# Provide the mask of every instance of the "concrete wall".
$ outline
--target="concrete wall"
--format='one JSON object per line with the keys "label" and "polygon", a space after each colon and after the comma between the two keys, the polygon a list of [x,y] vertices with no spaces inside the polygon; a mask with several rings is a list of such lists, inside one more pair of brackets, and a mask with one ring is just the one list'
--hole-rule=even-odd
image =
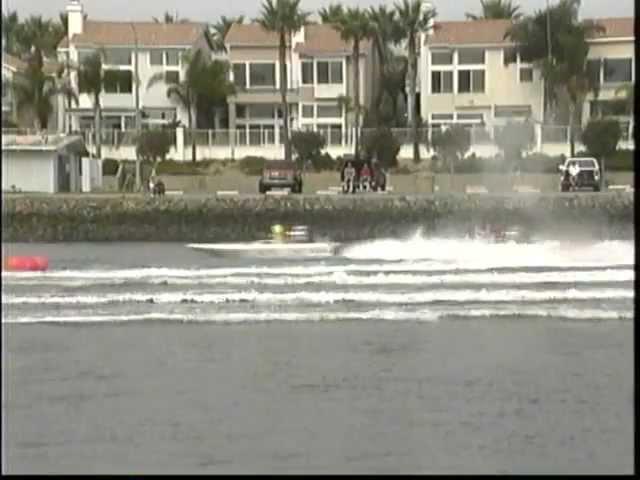
{"label": "concrete wall", "polygon": [[23,152],[3,151],[2,156],[2,191],[10,191],[12,186],[26,192],[37,192],[56,193],[56,172],[55,163],[56,153],[49,151],[29,151]]}
{"label": "concrete wall", "polygon": [[[425,171],[410,174],[389,174],[388,181],[393,188],[393,193],[406,194],[419,194],[434,193],[454,192],[463,193],[468,187],[483,186],[490,192],[497,193],[513,192],[514,186],[528,186],[544,192],[557,192],[559,188],[559,174],[523,174],[518,177],[501,174],[455,174],[452,181],[449,174],[433,175]],[[185,193],[214,193],[218,191],[237,191],[241,194],[257,194],[259,176],[246,176],[239,172],[226,172],[218,175],[160,175],[168,190],[181,191]],[[311,194],[340,185],[338,172],[305,173],[303,190],[305,194]],[[606,174],[610,185],[629,185],[634,187],[634,172],[610,172]],[[103,184],[105,191],[116,191],[115,177],[109,176],[104,178]]]}
{"label": "concrete wall", "polygon": [[241,197],[155,197],[135,195],[5,195],[3,214],[3,240],[15,242],[104,241],[158,241],[203,242],[244,241],[264,238],[273,223],[305,224],[320,235],[339,241],[350,241],[404,235],[422,226],[426,234],[463,233],[478,221],[516,223],[529,227],[534,234],[558,237],[561,233],[579,238],[631,238],[634,234],[634,194],[587,194],[523,195],[444,195],[399,195],[299,196],[273,197],[260,195]]}

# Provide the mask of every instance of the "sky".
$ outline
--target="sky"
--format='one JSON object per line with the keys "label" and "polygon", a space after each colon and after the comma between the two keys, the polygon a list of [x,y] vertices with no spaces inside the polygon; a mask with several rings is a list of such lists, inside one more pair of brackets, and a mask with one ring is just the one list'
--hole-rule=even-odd
{"label": "sky", "polygon": [[[223,15],[228,16],[245,15],[249,20],[259,15],[261,0],[85,0],[80,0],[91,19],[102,20],[150,20],[153,16],[162,17],[165,11],[169,11],[173,14],[177,11],[179,16],[193,20],[214,23]],[[33,14],[39,14],[45,17],[58,17],[58,12],[63,11],[68,2],[67,0],[2,0],[3,11],[16,10],[21,18]],[[634,0],[582,0],[581,18],[600,17],[634,16]],[[440,20],[463,20],[465,12],[480,13],[480,0],[431,0],[436,9]],[[553,4],[558,0],[516,0],[512,3],[520,5],[524,13],[532,13],[536,10],[544,8],[547,1]],[[395,2],[388,0],[341,0],[342,5],[365,7],[384,4],[391,6]],[[332,3],[337,3],[336,0],[301,0],[301,5],[304,10],[313,12]]]}

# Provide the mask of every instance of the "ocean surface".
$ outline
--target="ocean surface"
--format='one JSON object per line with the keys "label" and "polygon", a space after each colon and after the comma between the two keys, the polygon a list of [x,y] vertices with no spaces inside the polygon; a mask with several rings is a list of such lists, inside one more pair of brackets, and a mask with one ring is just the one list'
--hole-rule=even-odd
{"label": "ocean surface", "polygon": [[2,254],[47,254],[51,266],[46,273],[2,273],[2,466],[4,473],[620,473],[632,473],[634,461],[634,396],[633,391],[634,241],[541,241],[530,244],[494,244],[459,238],[426,238],[418,233],[410,238],[364,241],[348,248],[342,256],[280,259],[216,258],[175,243],[4,244]]}

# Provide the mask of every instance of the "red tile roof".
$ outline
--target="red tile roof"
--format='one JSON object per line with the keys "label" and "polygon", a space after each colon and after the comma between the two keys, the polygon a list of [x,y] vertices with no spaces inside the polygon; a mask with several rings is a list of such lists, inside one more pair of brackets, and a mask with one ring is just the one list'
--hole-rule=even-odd
{"label": "red tile roof", "polygon": [[[352,52],[351,42],[346,42],[341,39],[340,35],[330,24],[311,24],[304,27],[304,43],[298,43],[294,50],[303,55],[328,54],[348,54]],[[264,30],[261,25],[254,23],[249,24],[233,24],[224,41],[232,46],[261,46],[278,47],[279,39],[276,33]],[[370,44],[369,40],[361,42],[361,51],[366,51]]]}
{"label": "red tile roof", "polygon": [[[509,43],[509,39],[504,38],[507,31],[512,24],[510,20],[475,20],[435,22],[435,30],[433,35],[427,39],[429,44],[436,45],[493,44]],[[599,38],[634,37],[634,17],[620,17],[618,18],[609,18],[593,19],[607,30],[603,33],[596,36]]]}
{"label": "red tile roof", "polygon": [[[85,20],[83,33],[74,35],[70,41],[76,45],[130,46],[135,44],[136,35],[139,46],[192,46],[205,29],[205,24],[192,22],[178,23],[132,22],[101,21]],[[65,37],[59,44],[59,48],[64,48],[68,46],[68,41]]]}

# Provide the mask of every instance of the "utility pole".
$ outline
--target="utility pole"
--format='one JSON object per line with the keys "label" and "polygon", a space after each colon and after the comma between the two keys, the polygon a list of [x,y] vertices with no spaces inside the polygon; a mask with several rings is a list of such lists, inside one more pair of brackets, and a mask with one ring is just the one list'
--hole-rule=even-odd
{"label": "utility pole", "polygon": [[[134,35],[134,73],[135,95],[135,114],[136,138],[139,137],[141,131],[140,102],[139,75],[138,42],[137,33],[133,22],[129,22]],[[136,149],[136,170],[135,174],[136,178],[136,191],[140,191],[141,187],[141,165],[139,156]]]}

